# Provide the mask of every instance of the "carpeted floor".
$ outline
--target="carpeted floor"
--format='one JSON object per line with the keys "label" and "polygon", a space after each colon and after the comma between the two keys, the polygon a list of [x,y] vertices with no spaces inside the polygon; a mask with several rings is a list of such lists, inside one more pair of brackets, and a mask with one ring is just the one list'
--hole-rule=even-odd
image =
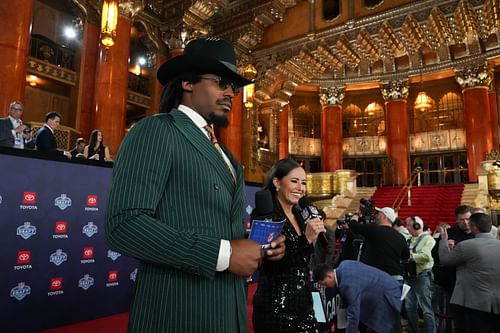
{"label": "carpeted floor", "polygon": [[[51,329],[38,332],[39,333],[127,333],[128,312],[119,314],[81,323]],[[256,289],[256,283],[249,283],[248,300],[248,316],[249,320],[248,323],[249,333],[253,333],[253,326],[251,321],[253,308],[252,305],[252,299]]]}

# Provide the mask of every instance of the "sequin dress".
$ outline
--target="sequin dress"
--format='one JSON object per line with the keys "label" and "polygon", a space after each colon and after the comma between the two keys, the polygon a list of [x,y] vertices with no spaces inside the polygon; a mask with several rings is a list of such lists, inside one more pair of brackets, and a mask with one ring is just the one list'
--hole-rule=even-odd
{"label": "sequin dress", "polygon": [[312,288],[309,272],[309,263],[313,249],[302,232],[301,237],[297,234],[292,224],[287,220],[283,228],[282,234],[286,236],[286,252],[284,258],[277,262],[264,262],[259,278],[258,287],[253,299],[253,325],[256,333],[272,332],[277,333],[287,332],[302,333],[311,333],[318,332],[314,314],[311,294]]}

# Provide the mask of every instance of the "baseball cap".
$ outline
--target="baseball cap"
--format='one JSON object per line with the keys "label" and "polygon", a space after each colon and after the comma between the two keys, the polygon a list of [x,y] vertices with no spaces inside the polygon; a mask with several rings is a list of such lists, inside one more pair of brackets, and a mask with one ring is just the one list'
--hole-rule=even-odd
{"label": "baseball cap", "polygon": [[392,224],[394,222],[397,216],[393,208],[387,207],[380,208],[376,207],[374,209],[384,214],[389,220]]}

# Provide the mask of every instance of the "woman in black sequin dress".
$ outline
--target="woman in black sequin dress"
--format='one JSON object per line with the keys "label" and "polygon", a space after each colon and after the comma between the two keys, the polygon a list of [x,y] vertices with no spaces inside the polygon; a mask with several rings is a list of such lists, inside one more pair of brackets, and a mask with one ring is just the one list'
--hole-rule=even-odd
{"label": "woman in black sequin dress", "polygon": [[268,174],[264,189],[270,190],[273,195],[275,217],[286,220],[282,233],[286,238],[286,251],[283,259],[276,262],[265,261],[260,271],[258,287],[253,300],[253,324],[256,333],[278,332],[311,333],[318,332],[313,310],[313,304],[311,295],[312,287],[309,272],[309,263],[313,249],[313,244],[319,233],[324,232],[325,228],[320,218],[311,219],[306,225],[300,215],[298,200],[305,194],[306,184],[306,175],[304,169],[294,160],[288,159],[278,161]]}

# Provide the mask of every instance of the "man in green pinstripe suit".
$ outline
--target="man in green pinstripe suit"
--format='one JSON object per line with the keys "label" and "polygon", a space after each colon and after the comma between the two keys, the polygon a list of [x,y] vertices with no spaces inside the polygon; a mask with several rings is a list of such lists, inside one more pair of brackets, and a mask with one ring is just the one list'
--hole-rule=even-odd
{"label": "man in green pinstripe suit", "polygon": [[140,260],[137,284],[130,314],[129,332],[175,332],[247,332],[246,278],[256,271],[262,260],[280,260],[284,254],[284,236],[279,237],[264,254],[259,244],[244,238],[242,219],[244,187],[243,168],[224,147],[217,150],[207,125],[227,126],[233,98],[238,88],[251,82],[237,74],[234,47],[227,42],[216,38],[196,39],[187,45],[184,54],[171,59],[161,66],[157,73],[158,79],[166,87],[161,99],[160,114],[143,119],[134,126],[122,143],[113,170],[113,179],[107,215],[106,234],[109,245],[115,250]]}

